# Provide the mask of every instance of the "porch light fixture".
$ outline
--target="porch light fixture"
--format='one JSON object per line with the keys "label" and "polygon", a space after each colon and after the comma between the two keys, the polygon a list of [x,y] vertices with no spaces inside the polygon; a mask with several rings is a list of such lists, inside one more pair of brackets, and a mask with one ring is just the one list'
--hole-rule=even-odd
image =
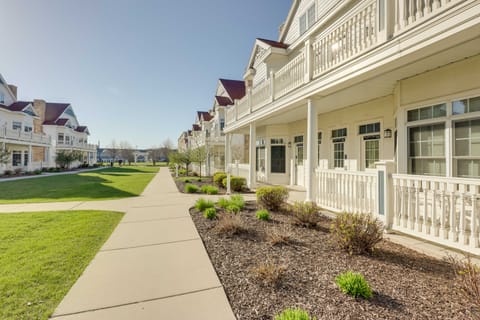
{"label": "porch light fixture", "polygon": [[385,129],[384,132],[384,138],[391,138],[392,136],[392,130],[390,129]]}

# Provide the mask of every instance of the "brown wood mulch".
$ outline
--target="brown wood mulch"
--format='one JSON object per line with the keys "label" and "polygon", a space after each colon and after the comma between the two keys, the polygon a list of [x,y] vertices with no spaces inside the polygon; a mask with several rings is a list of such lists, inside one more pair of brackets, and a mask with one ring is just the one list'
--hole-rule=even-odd
{"label": "brown wood mulch", "polygon": [[[448,263],[434,259],[388,241],[382,241],[372,256],[351,256],[336,247],[329,233],[330,220],[324,217],[315,229],[308,229],[292,224],[291,217],[281,213],[273,214],[270,222],[261,221],[255,218],[256,206],[254,202],[247,202],[247,208],[239,214],[249,233],[229,237],[216,232],[214,228],[218,220],[207,220],[195,209],[191,208],[191,215],[229,299],[238,320],[249,319],[271,320],[277,314],[288,307],[300,307],[319,319],[474,319],[472,312],[479,312],[466,302],[454,285],[452,269]],[[373,289],[375,295],[369,300],[353,298],[342,293],[334,282],[335,276],[349,270],[363,274]],[[268,285],[258,280],[252,272],[253,268],[264,262],[269,262],[286,268],[284,276],[278,285]],[[271,245],[267,236],[273,228],[291,234],[293,241],[286,245]]]}

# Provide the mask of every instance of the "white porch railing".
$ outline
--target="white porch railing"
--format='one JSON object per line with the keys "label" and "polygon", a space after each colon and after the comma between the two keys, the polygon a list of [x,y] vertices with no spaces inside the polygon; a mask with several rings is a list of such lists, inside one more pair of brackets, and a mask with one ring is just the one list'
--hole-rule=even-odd
{"label": "white porch railing", "polygon": [[243,99],[238,100],[235,106],[235,107],[237,111],[237,117],[240,118],[246,115],[250,112],[248,95],[247,95],[242,98]]}
{"label": "white porch railing", "polygon": [[14,130],[6,128],[2,128],[0,136],[1,137],[5,139],[19,141],[28,143],[43,144],[45,145],[50,144],[50,137],[44,134],[35,133],[31,132],[26,132],[19,130]]}
{"label": "white porch railing", "polygon": [[270,102],[271,98],[271,83],[270,79],[266,79],[260,84],[252,89],[251,100],[252,98],[252,111],[258,110],[259,109],[269,102]]}
{"label": "white porch railing", "polygon": [[393,229],[447,245],[462,249],[479,247],[480,214],[480,180],[455,178],[431,177],[395,174],[393,178],[394,190],[394,212]]}
{"label": "white porch railing", "polygon": [[93,144],[83,143],[75,142],[71,143],[59,142],[57,144],[57,148],[60,149],[80,149],[86,151],[95,151],[97,148],[97,146]]}
{"label": "white porch railing", "polygon": [[343,212],[366,213],[377,214],[378,210],[377,205],[377,176],[376,171],[372,172],[347,171],[339,170],[324,170],[316,169],[317,187],[317,204],[326,209],[338,212]]}
{"label": "white porch railing", "polygon": [[378,22],[377,11],[377,0],[364,2],[366,4],[354,12],[340,24],[323,32],[313,44],[314,59],[313,76],[316,77],[342,63],[354,56],[360,54],[377,43],[377,33],[376,31]]}
{"label": "white porch railing", "polygon": [[421,22],[425,21],[433,16],[446,10],[453,5],[458,3],[465,2],[465,0],[397,0],[395,3],[395,32],[398,33],[402,32]]}
{"label": "white porch railing", "polygon": [[236,110],[235,106],[229,106],[231,107],[227,107],[226,110],[225,119],[226,123],[231,123],[235,121],[236,119],[235,115],[236,111]]}
{"label": "white porch railing", "polygon": [[248,181],[249,173],[249,164],[247,164],[235,162],[230,165],[231,171],[232,169],[231,174],[235,176],[243,177],[244,178]]}
{"label": "white porch railing", "polygon": [[287,64],[274,74],[274,99],[278,98],[286,94],[295,89],[304,83],[305,79],[305,54],[306,53],[302,52],[299,54]]}

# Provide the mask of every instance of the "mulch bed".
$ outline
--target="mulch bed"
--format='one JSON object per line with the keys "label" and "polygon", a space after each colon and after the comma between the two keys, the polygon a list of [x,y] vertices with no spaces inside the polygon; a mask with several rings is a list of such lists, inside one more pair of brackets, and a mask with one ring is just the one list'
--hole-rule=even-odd
{"label": "mulch bed", "polygon": [[[181,193],[185,193],[185,185],[187,184],[191,184],[195,185],[200,188],[205,185],[210,185],[218,187],[213,182],[213,178],[211,177],[199,177],[193,176],[189,177],[179,176],[180,180],[178,180],[175,176],[175,174],[171,174],[176,184],[177,188]],[[222,188],[218,188],[218,194],[224,194],[226,193],[226,189]],[[199,182],[198,179],[202,179]],[[186,179],[188,180],[183,180]]]}
{"label": "mulch bed", "polygon": [[[324,217],[315,229],[309,229],[293,225],[290,216],[279,213],[271,215],[272,220],[266,223],[255,218],[256,206],[255,202],[247,202],[247,208],[239,214],[249,231],[244,234],[233,236],[218,234],[214,228],[218,220],[207,220],[193,207],[190,212],[192,217],[229,299],[238,320],[249,319],[271,320],[276,314],[289,307],[300,307],[319,319],[472,319],[473,306],[469,306],[459,292],[454,288],[452,268],[448,263],[434,259],[388,241],[383,241],[372,256],[351,256],[336,247],[329,233],[330,219]],[[349,270],[362,273],[370,284],[375,295],[369,300],[356,299],[342,293],[333,281],[336,275]],[[259,281],[252,273],[253,268],[266,261],[285,266],[286,272],[279,285],[269,285]],[[285,230],[286,227],[294,240],[291,244],[272,246],[267,239],[267,234],[273,229]]]}

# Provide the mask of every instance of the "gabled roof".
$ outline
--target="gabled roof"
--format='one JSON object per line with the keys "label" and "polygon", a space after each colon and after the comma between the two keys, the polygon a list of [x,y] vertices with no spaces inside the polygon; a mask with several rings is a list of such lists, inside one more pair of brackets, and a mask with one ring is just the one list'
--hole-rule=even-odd
{"label": "gabled roof", "polygon": [[193,131],[201,131],[201,127],[199,125],[195,124],[193,124],[192,127]]}
{"label": "gabled roof", "polygon": [[88,130],[87,126],[79,126],[74,130],[78,132],[83,132],[88,131]]}
{"label": "gabled roof", "polygon": [[197,116],[198,120],[210,121],[213,117],[211,116],[209,112],[201,111],[197,111]]}
{"label": "gabled roof", "polygon": [[285,49],[289,47],[290,46],[284,43],[271,40],[270,40],[259,38],[256,39],[267,44],[272,47],[278,48]]}
{"label": "gabled roof", "polygon": [[59,119],[55,121],[55,125],[64,126],[68,123],[69,119],[63,118],[59,118]]}
{"label": "gabled roof", "polygon": [[283,26],[279,36],[279,42],[283,42],[291,26],[296,13],[300,4],[301,0],[294,0],[291,7],[286,20]]}
{"label": "gabled roof", "polygon": [[45,114],[44,124],[54,125],[60,117],[70,105],[71,104],[57,103],[46,103],[46,107]]}
{"label": "gabled roof", "polygon": [[215,96],[216,102],[217,102],[219,106],[226,106],[233,105],[233,103],[231,99],[227,97],[219,96]]}
{"label": "gabled roof", "polygon": [[22,101],[18,101],[16,102],[15,102],[8,107],[10,111],[23,111],[27,106],[31,104],[31,102]]}
{"label": "gabled roof", "polygon": [[236,100],[240,99],[244,97],[246,93],[245,90],[245,83],[244,81],[234,80],[223,79],[219,79],[220,82],[223,86],[227,92],[227,93],[232,100]]}

